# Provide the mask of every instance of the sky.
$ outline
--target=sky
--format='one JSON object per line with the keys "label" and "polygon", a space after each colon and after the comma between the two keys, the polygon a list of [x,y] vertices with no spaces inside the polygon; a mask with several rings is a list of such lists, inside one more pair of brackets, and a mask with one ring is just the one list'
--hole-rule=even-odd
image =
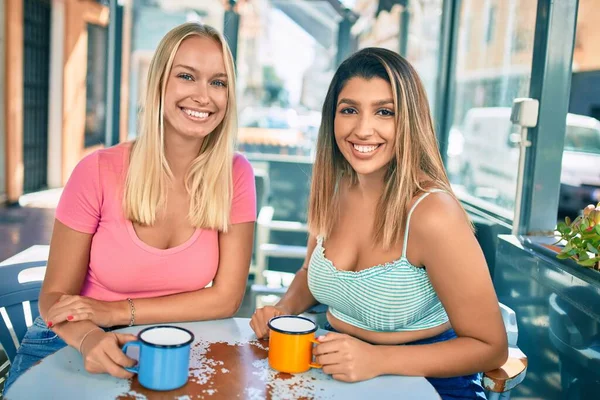
{"label": "sky", "polygon": [[[294,105],[298,103],[300,97],[302,84],[302,77],[305,70],[313,63],[314,57],[314,50],[315,40],[286,15],[279,10],[273,8],[269,17],[270,21],[269,33],[268,52],[270,60],[280,78],[283,80],[286,88],[290,94],[290,102]],[[284,36],[280,32],[285,32]]]}

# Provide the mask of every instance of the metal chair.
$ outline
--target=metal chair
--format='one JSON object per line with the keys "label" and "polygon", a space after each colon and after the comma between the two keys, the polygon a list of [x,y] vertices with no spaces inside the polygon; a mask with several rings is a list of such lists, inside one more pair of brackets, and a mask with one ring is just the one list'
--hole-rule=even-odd
{"label": "metal chair", "polygon": [[[0,341],[10,361],[15,357],[19,344],[32,321],[39,316],[38,300],[47,260],[0,266],[0,307],[4,308],[6,313],[0,326]],[[25,306],[28,301],[29,307]]]}
{"label": "metal chair", "polygon": [[257,237],[255,273],[254,284],[252,290],[255,291],[267,290],[262,287],[265,283],[265,278],[264,273],[268,268],[268,257],[274,257],[296,259],[304,259],[306,256],[306,246],[295,246],[270,243],[271,238],[270,235],[272,231],[289,232],[308,232],[307,225],[301,222],[273,220],[274,210],[272,206],[266,206],[261,208],[257,221]]}
{"label": "metal chair", "polygon": [[[7,373],[15,356],[20,343],[33,320],[39,315],[38,306],[38,299],[47,263],[48,246],[34,246],[0,264],[0,324],[0,343],[4,352],[0,351],[0,391],[2,390]],[[32,259],[42,259],[39,261],[26,261]]]}

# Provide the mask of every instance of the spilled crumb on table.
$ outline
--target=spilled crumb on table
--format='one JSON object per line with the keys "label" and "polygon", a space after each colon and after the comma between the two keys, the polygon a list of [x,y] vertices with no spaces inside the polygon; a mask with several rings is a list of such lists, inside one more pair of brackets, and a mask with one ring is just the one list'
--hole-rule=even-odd
{"label": "spilled crumb on table", "polygon": [[189,377],[186,385],[179,389],[166,392],[156,392],[141,387],[136,376],[131,381],[129,391],[118,397],[119,400],[147,399],[152,400],[181,399],[232,399],[257,400],[296,399],[301,400],[314,399],[318,392],[319,398],[323,398],[323,391],[315,388],[316,379],[312,370],[305,373],[295,375],[277,372],[271,369],[268,364],[268,352],[267,341],[254,341],[246,342],[223,342],[211,343],[200,341],[192,345]]}

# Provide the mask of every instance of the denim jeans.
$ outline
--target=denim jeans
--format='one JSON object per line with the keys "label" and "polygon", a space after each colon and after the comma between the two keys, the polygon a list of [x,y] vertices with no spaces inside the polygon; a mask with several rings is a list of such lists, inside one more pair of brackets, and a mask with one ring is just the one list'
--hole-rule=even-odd
{"label": "denim jeans", "polygon": [[67,346],[65,342],[52,331],[46,325],[42,318],[38,317],[29,328],[22,340],[21,344],[13,361],[4,387],[4,394],[19,376],[46,357]]}
{"label": "denim jeans", "polygon": [[[434,387],[443,400],[468,399],[487,399],[481,383],[482,373],[468,375],[448,378],[426,378]],[[420,340],[408,343],[405,345],[417,345],[428,344],[450,340],[457,337],[453,329],[450,329],[434,337]],[[335,329],[327,322],[323,329],[335,332]]]}

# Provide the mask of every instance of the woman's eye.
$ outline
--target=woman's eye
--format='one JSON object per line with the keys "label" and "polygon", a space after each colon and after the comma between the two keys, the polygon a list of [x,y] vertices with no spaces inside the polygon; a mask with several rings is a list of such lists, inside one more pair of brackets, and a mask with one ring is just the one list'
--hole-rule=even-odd
{"label": "woman's eye", "polygon": [[339,112],[342,114],[355,114],[356,112],[356,110],[352,108],[344,108]]}
{"label": "woman's eye", "polygon": [[223,87],[227,87],[227,83],[221,80],[218,80],[213,82],[213,85]]}
{"label": "woman's eye", "polygon": [[193,81],[193,77],[189,74],[185,73],[181,73],[176,76],[184,80]]}
{"label": "woman's eye", "polygon": [[378,111],[378,115],[379,114],[383,116],[393,116],[394,114],[394,112],[388,109],[382,109]]}

